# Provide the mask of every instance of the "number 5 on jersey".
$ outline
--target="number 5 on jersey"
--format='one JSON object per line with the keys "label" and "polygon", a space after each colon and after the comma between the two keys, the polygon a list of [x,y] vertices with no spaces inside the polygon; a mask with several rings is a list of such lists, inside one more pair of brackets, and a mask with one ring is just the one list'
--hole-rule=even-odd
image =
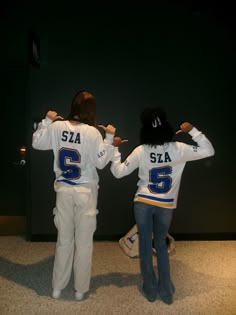
{"label": "number 5 on jersey", "polygon": [[149,190],[153,193],[166,193],[171,189],[172,179],[169,175],[172,173],[172,167],[170,166],[166,166],[164,167],[154,168],[149,171],[149,176],[151,184],[148,186]]}

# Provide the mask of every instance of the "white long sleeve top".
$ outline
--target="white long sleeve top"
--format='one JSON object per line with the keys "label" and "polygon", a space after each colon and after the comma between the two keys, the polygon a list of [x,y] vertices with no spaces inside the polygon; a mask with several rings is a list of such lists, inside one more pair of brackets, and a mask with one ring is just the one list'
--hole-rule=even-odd
{"label": "white long sleeve top", "polygon": [[171,142],[164,145],[159,145],[154,147],[149,145],[141,145],[135,148],[122,164],[121,161],[121,155],[117,146],[115,147],[113,161],[111,165],[111,171],[116,178],[120,178],[126,176],[138,168],[138,175],[139,179],[137,183],[138,188],[135,194],[134,201],[139,201],[145,203],[167,208],[176,208],[177,204],[178,196],[182,173],[184,169],[186,162],[205,158],[214,155],[214,149],[211,143],[202,132],[198,130],[194,127],[189,133],[197,145],[191,145],[181,142]]}
{"label": "white long sleeve top", "polygon": [[99,178],[97,172],[97,168],[101,169],[105,167],[111,159],[113,155],[114,148],[112,144],[113,138],[113,134],[106,134],[104,141],[101,134],[95,127],[80,123],[73,126],[68,120],[62,121],[57,121],[53,123],[49,118],[44,118],[39,124],[37,130],[33,133],[32,142],[32,148],[39,150],[53,150],[54,156],[55,188],[57,191],[57,184],[74,185],[87,182],[99,182]]}

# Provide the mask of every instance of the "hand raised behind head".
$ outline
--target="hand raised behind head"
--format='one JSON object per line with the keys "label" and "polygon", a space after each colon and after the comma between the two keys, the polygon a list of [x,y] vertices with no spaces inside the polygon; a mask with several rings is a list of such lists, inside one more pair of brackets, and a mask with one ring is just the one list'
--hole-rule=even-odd
{"label": "hand raised behind head", "polygon": [[53,111],[49,110],[46,115],[46,117],[52,120],[53,121],[59,118],[62,119],[63,119],[63,117],[59,115],[58,115],[56,111]]}
{"label": "hand raised behind head", "polygon": [[98,125],[98,127],[102,128],[106,133],[111,134],[115,134],[116,130],[116,129],[113,125],[109,124],[106,126],[102,125]]}
{"label": "hand raised behind head", "polygon": [[120,137],[116,136],[113,138],[113,146],[117,147],[121,145],[123,143],[128,142],[128,140],[127,139],[123,139],[123,141]]}
{"label": "hand raised behind head", "polygon": [[193,125],[188,122],[185,122],[180,125],[180,129],[176,132],[176,134],[181,133],[187,133],[191,131],[193,127]]}

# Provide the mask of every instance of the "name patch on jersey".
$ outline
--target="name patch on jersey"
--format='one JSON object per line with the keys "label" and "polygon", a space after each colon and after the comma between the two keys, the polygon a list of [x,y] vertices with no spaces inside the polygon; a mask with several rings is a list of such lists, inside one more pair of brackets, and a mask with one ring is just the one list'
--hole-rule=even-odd
{"label": "name patch on jersey", "polygon": [[101,151],[98,153],[98,158],[100,158],[105,155],[105,150]]}
{"label": "name patch on jersey", "polygon": [[168,153],[169,152],[166,152],[163,154],[152,152],[150,154],[150,162],[153,163],[167,163],[172,161]]}
{"label": "name patch on jersey", "polygon": [[75,143],[76,143],[80,144],[81,143],[80,140],[80,133],[69,132],[64,130],[62,133],[62,136],[61,140],[66,142]]}
{"label": "name patch on jersey", "polygon": [[128,160],[125,160],[124,164],[126,164],[124,165],[128,167],[130,163],[129,164]]}

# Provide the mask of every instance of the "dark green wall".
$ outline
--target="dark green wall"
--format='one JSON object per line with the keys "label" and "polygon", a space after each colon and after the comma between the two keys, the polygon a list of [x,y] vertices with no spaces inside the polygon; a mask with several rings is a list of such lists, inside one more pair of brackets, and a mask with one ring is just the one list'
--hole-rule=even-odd
{"label": "dark green wall", "polygon": [[29,102],[28,94],[29,90],[28,81],[29,77],[28,54],[28,30],[26,21],[22,20],[22,10],[5,3],[5,7],[1,3],[0,18],[0,36],[1,40],[0,57],[0,86],[1,90],[0,94],[1,114],[1,152],[0,156],[1,174],[1,189],[0,196],[1,200],[0,207],[0,216],[25,216],[27,211],[26,207],[27,197],[27,179],[28,165],[23,166],[19,163],[22,157],[19,152],[20,147],[25,146],[26,142],[27,127],[26,124]]}
{"label": "dark green wall", "polygon": [[[30,66],[30,136],[33,122],[42,118],[49,109],[54,109],[63,115],[67,115],[73,95],[79,90],[85,88],[90,90],[97,96],[97,117],[99,123],[111,123],[117,126],[117,133],[123,137],[128,138],[129,142],[120,148],[124,159],[138,143],[139,123],[139,113],[145,106],[160,104],[166,108],[171,122],[176,128],[181,121],[188,120],[204,132],[213,143],[216,153],[212,158],[188,163],[183,175],[178,207],[175,212],[171,230],[172,234],[230,235],[236,232],[236,220],[233,199],[233,176],[235,172],[235,165],[233,159],[233,117],[232,112],[234,101],[233,87],[235,42],[230,19],[226,19],[217,8],[207,6],[193,7],[179,3],[174,5],[167,2],[156,10],[131,15],[115,11],[111,14],[89,14],[78,7],[45,7],[35,12],[31,6],[29,20],[30,28],[40,36],[41,62],[40,70]],[[100,186],[98,204],[99,210],[97,236],[121,235],[127,232],[134,223],[132,201],[136,188],[137,176],[136,171],[128,177],[118,180],[113,178],[108,166],[100,172]],[[31,187],[32,235],[49,235],[55,233],[52,217],[55,196],[52,187],[54,175],[52,169],[52,156],[50,152],[42,152],[31,150]],[[178,140],[190,140],[179,135]]]}

